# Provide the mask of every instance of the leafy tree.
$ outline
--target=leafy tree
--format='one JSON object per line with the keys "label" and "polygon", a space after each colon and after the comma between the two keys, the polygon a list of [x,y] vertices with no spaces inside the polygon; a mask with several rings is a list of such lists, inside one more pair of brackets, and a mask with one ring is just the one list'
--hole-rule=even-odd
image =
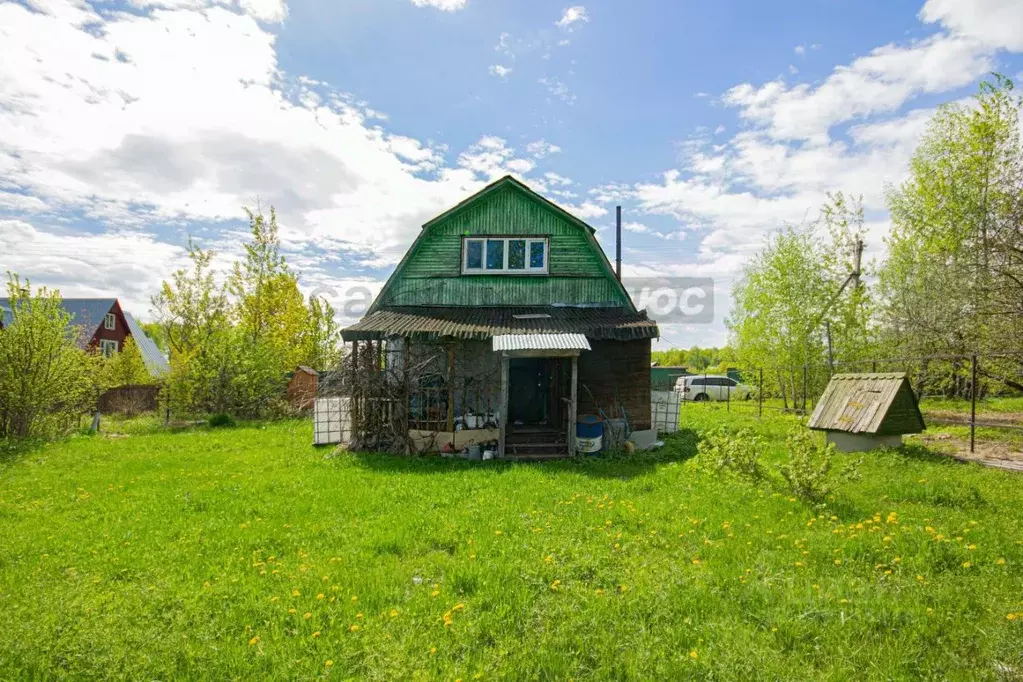
{"label": "leafy tree", "polygon": [[30,281],[22,283],[16,275],[9,273],[8,288],[12,320],[0,334],[0,437],[49,436],[74,423],[80,414],[94,406],[98,393],[94,382],[96,357],[86,354],[79,346],[80,329],[72,325],[70,315],[61,308],[59,292],[40,287],[32,296]]}
{"label": "leafy tree", "polygon": [[233,402],[231,389],[234,363],[228,300],[224,287],[217,284],[211,264],[215,252],[200,249],[190,239],[188,251],[192,267],[180,269],[173,273],[169,282],[164,281],[160,293],[152,299],[156,321],[169,348],[171,370],[168,379],[168,396],[171,408],[177,412],[198,413],[224,411]]}
{"label": "leafy tree", "polygon": [[100,383],[102,387],[107,388],[130,385],[139,385],[152,383],[153,379],[147,367],[140,351],[134,340],[130,337],[125,340],[120,351],[109,358],[105,358],[101,360]]}
{"label": "leafy tree", "polygon": [[884,297],[885,329],[891,344],[911,354],[961,353],[1017,347],[1023,319],[1023,152],[1020,145],[1019,119],[1020,99],[1014,95],[1012,82],[1000,76],[983,83],[972,107],[956,103],[941,107],[930,124],[911,162],[909,179],[887,196],[894,226],[888,241],[890,255],[879,276]]}
{"label": "leafy tree", "polygon": [[323,370],[332,369],[340,366],[342,345],[341,336],[341,328],[337,321],[333,307],[325,300],[310,296],[308,300],[308,314],[306,327],[303,333],[303,341],[305,356],[304,364],[317,370]]}

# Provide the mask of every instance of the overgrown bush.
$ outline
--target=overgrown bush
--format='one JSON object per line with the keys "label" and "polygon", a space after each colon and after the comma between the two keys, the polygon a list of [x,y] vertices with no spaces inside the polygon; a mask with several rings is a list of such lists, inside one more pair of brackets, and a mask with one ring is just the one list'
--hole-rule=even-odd
{"label": "overgrown bush", "polygon": [[731,433],[722,427],[713,431],[698,444],[698,453],[709,460],[717,472],[729,471],[754,482],[760,482],[767,474],[761,462],[765,442],[752,431],[746,430]]}
{"label": "overgrown bush", "polygon": [[214,428],[233,427],[236,423],[234,419],[230,414],[224,413],[219,413],[210,417],[208,421],[208,426]]}
{"label": "overgrown bush", "polygon": [[779,471],[794,495],[806,501],[816,504],[822,504],[842,483],[859,477],[859,460],[854,460],[850,462],[838,472],[833,471],[834,445],[815,438],[813,434],[803,427],[790,433],[786,441],[788,461],[779,466]]}
{"label": "overgrown bush", "polygon": [[0,438],[49,437],[70,430],[77,422],[79,415],[95,407],[98,396],[98,359],[79,348],[79,329],[71,324],[70,315],[62,309],[59,292],[41,288],[33,295],[28,281],[23,283],[14,275],[10,275],[8,284],[10,315],[0,336]]}

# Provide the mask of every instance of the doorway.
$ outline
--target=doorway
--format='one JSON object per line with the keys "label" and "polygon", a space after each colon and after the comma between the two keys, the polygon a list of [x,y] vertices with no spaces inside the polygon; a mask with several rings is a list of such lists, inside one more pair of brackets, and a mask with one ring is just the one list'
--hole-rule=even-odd
{"label": "doorway", "polygon": [[547,423],[549,415],[549,400],[552,369],[550,358],[512,358],[509,362],[509,390],[508,419],[511,424],[539,425]]}

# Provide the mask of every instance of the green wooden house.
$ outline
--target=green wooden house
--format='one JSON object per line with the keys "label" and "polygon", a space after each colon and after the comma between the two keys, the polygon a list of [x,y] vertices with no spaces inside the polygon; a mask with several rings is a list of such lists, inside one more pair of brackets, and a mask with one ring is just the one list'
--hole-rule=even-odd
{"label": "green wooden house", "polygon": [[596,240],[593,228],[510,176],[498,180],[426,224],[361,321],[342,331],[352,353],[382,357],[381,366],[414,374],[408,399],[410,428],[420,434],[433,432],[457,446],[470,440],[485,441],[493,434],[500,456],[560,456],[575,453],[575,422],[584,413],[626,418],[633,430],[650,429],[650,341],[659,335],[657,325],[635,307]]}

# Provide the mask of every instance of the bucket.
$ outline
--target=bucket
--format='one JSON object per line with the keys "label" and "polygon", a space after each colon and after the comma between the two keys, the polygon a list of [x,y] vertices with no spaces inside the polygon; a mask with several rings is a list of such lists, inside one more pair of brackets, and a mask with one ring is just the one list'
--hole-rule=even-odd
{"label": "bucket", "polygon": [[584,415],[578,419],[576,433],[576,448],[577,452],[592,454],[600,451],[602,447],[603,435],[603,424],[600,417],[593,415]]}

